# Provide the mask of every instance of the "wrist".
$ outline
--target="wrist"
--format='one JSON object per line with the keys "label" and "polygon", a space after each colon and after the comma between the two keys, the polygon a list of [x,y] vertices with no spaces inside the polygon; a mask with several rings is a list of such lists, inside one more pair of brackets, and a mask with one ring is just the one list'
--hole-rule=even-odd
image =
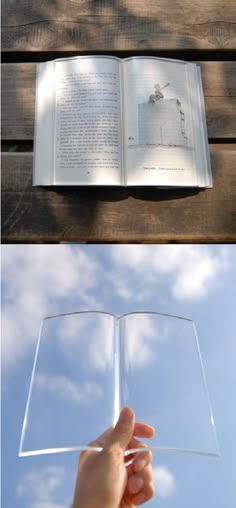
{"label": "wrist", "polygon": [[[105,504],[100,501],[97,498],[96,500],[92,499],[88,499],[84,501],[85,502],[79,500],[77,501],[75,500],[71,506],[71,508],[111,508],[110,503],[106,504],[105,502]],[[115,507],[111,507],[113,508],[117,508]]]}
{"label": "wrist", "polygon": [[110,508],[110,506],[105,506],[99,502],[96,502],[96,503],[88,501],[89,502],[84,503],[74,504],[72,504],[71,508]]}

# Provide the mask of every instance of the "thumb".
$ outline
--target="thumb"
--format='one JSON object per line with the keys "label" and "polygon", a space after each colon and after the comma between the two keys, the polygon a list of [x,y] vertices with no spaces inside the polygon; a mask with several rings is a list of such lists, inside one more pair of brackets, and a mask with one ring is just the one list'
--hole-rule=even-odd
{"label": "thumb", "polygon": [[113,444],[119,444],[122,450],[125,450],[129,443],[133,435],[135,423],[135,415],[133,410],[129,407],[124,407],[121,412],[118,420],[114,429],[109,438],[108,444],[109,446]]}

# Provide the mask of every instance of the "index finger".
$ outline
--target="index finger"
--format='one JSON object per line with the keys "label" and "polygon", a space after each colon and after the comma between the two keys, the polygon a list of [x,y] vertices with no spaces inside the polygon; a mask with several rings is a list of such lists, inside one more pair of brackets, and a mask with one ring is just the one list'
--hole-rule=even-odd
{"label": "index finger", "polygon": [[[134,426],[133,438],[135,436],[141,438],[151,438],[155,435],[155,431],[154,427],[142,422],[136,422]],[[99,447],[103,448],[108,442],[110,438],[114,428],[113,426],[108,428],[105,432],[93,441],[89,443],[89,446]]]}
{"label": "index finger", "polygon": [[134,436],[142,438],[152,438],[155,434],[155,428],[152,426],[148,424],[140,422],[136,422],[135,424],[133,436]]}

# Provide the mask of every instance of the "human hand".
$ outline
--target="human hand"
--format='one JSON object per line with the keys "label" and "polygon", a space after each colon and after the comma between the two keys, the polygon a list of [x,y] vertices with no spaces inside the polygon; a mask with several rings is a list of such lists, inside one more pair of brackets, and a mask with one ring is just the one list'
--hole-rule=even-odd
{"label": "human hand", "polygon": [[150,450],[136,453],[127,457],[133,459],[133,463],[126,467],[123,453],[127,448],[131,449],[139,447],[148,448],[145,444],[138,441],[135,437],[148,438],[152,438],[155,432],[153,427],[143,423],[135,423],[135,414],[131,408],[127,407],[121,411],[119,419],[114,429],[110,428],[103,434],[89,445],[103,448],[102,452],[90,451],[81,452],[79,463],[74,497],[73,508],[133,508],[149,500],[154,494],[154,488],[152,482],[152,470],[151,465],[152,455]]}

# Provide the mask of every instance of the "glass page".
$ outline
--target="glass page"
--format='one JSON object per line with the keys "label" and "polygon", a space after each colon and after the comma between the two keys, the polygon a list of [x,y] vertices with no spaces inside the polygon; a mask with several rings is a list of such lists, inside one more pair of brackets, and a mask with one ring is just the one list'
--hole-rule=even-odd
{"label": "glass page", "polygon": [[[189,86],[189,75],[192,76],[194,66],[185,62],[147,57],[136,57],[125,60],[123,64],[124,87],[125,137],[124,143],[126,159],[126,173],[128,185],[151,185],[192,186],[197,185],[195,158],[196,148],[193,127],[193,120],[192,116],[198,105],[194,93]],[[191,82],[192,86],[196,87],[196,82]]]}
{"label": "glass page", "polygon": [[116,369],[115,364],[114,318],[110,314],[91,312],[84,312],[56,317],[47,318],[43,321],[39,336],[22,433],[19,454],[21,456],[84,449],[89,442],[93,440],[107,428],[111,426],[116,418],[114,403]]}
{"label": "glass page", "polygon": [[219,454],[214,422],[198,341],[194,324],[191,320],[153,313],[133,313],[121,318],[120,327],[121,331],[120,352],[120,406],[130,405],[135,410],[137,421],[147,422],[156,428],[156,436],[147,444],[151,449],[168,450],[174,450],[215,455]]}

